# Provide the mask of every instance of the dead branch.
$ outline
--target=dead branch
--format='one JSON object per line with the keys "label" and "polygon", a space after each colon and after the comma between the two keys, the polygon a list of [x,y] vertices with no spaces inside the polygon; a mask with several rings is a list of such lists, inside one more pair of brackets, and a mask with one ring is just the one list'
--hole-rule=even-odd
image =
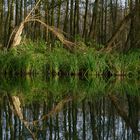
{"label": "dead branch", "polygon": [[36,8],[41,1],[42,0],[38,0],[38,2],[36,4],[26,17],[23,22],[22,21],[20,25],[17,29],[16,27],[11,34],[6,48],[8,48],[6,49],[14,47],[20,44],[22,37],[21,39],[21,35],[23,31],[25,22],[29,19],[32,13]]}
{"label": "dead branch", "polygon": [[23,31],[25,24],[29,22],[39,22],[41,24],[54,34],[66,47],[68,49],[71,51],[72,51],[72,49],[75,45],[75,44],[71,42],[66,39],[65,38],[63,34],[63,32],[56,28],[52,26],[47,25],[47,24],[40,20],[36,18],[31,18],[30,16],[31,14],[35,9],[41,0],[39,0],[34,7],[27,16],[17,29],[18,30],[15,30],[12,32],[8,42],[7,48],[12,48],[18,46],[20,43],[22,38],[21,35]]}

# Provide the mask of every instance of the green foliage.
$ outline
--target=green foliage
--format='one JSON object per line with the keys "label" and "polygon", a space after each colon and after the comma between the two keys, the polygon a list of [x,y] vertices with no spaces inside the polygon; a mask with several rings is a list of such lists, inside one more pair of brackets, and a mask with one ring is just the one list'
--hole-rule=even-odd
{"label": "green foliage", "polygon": [[140,60],[140,50],[135,51],[133,50],[129,51],[129,52],[125,54],[119,53],[121,54],[117,53],[114,53],[109,55],[107,60],[108,62],[109,70],[110,70],[112,74],[121,75],[129,75],[129,74],[133,75],[138,76],[139,72],[140,72],[140,68],[139,64]]}
{"label": "green foliage", "polygon": [[139,66],[140,58],[140,50],[135,51],[131,51],[126,54],[120,54],[116,52],[112,53],[112,54],[96,50],[97,44],[92,44],[95,46],[91,47],[87,47],[83,42],[79,42],[77,46],[76,47],[75,54],[70,52],[64,48],[61,42],[57,41],[54,42],[54,47],[47,45],[47,43],[43,41],[40,41],[35,43],[31,41],[27,41],[27,43],[26,44],[22,44],[16,48],[10,50],[6,52],[2,51],[0,51],[0,72],[3,73],[15,75],[16,74],[32,74],[47,73],[54,74],[56,75],[60,73],[70,75],[70,74],[79,75],[77,74],[81,73],[84,75],[101,75],[106,73],[109,72],[113,75],[139,75],[140,71],[140,64]]}

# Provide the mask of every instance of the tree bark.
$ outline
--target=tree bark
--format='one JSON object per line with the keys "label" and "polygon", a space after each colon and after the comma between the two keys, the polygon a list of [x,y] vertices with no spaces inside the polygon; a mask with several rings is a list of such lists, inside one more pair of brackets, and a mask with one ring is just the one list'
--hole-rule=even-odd
{"label": "tree bark", "polygon": [[90,1],[86,0],[85,12],[84,19],[83,32],[82,38],[83,37],[87,38],[86,37],[86,30],[87,18],[88,6],[88,2]]}

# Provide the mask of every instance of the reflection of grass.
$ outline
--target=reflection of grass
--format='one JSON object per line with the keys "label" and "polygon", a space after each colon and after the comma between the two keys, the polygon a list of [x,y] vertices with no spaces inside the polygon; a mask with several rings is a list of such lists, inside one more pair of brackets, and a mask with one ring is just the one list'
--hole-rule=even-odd
{"label": "reflection of grass", "polygon": [[124,79],[118,79],[114,82],[113,86],[114,84],[114,88],[112,88],[112,91],[116,92],[117,90],[117,93],[122,94],[138,95],[140,95],[140,81],[135,79],[130,79],[126,78]]}
{"label": "reflection of grass", "polygon": [[2,92],[8,93],[12,95],[16,95],[20,96],[25,103],[29,103],[33,101],[42,102],[42,101],[46,101],[47,102],[50,98],[55,102],[56,102],[62,99],[66,96],[68,96],[79,97],[76,99],[80,101],[85,98],[90,99],[103,96],[104,95],[109,93],[113,93],[139,95],[140,88],[140,82],[136,80],[129,79],[122,80],[118,80],[114,79],[109,82],[107,82],[101,78],[97,78],[91,79],[81,80],[77,77],[69,77],[61,78],[55,77],[57,78],[50,78],[46,80],[41,80],[41,78],[1,78],[0,87],[0,91]]}

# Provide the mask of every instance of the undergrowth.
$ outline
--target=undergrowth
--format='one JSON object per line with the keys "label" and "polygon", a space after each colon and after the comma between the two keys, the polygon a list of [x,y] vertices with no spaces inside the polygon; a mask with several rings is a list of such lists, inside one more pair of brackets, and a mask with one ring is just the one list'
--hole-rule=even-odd
{"label": "undergrowth", "polygon": [[48,45],[46,42],[42,41],[36,42],[28,41],[25,43],[23,43],[19,46],[8,51],[0,51],[0,73],[16,75],[14,74],[36,74],[41,73],[52,74],[59,75],[57,74],[63,75],[61,74],[69,75],[73,74],[74,75],[82,74],[83,75],[99,75],[103,74],[108,75],[108,74],[115,75],[139,75],[140,73],[140,64],[139,66],[140,58],[140,50],[135,51],[131,51],[126,54],[123,54],[115,52],[110,54],[111,53],[106,53],[101,51],[97,51],[96,46],[98,49],[98,45],[94,44],[94,46],[91,45],[87,47],[84,43],[80,43],[76,46],[76,50],[72,53],[65,49],[62,44],[58,41],[55,42],[53,46]]}

